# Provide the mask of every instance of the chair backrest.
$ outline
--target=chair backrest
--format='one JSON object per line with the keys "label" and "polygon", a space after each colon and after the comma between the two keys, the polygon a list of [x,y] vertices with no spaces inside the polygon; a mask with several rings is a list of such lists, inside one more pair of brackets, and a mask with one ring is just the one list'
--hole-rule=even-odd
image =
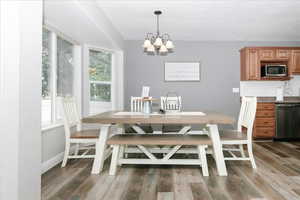
{"label": "chair backrest", "polygon": [[162,109],[168,112],[168,111],[172,112],[170,111],[181,111],[182,109],[182,100],[181,96],[173,97],[168,97],[162,96],[161,99],[161,109]]}
{"label": "chair backrest", "polygon": [[242,97],[242,102],[239,116],[238,123],[238,128],[237,126],[238,131],[242,131],[242,127],[248,128],[247,129],[247,136],[248,140],[252,140],[252,135],[254,122],[256,113],[257,103],[257,98],[255,97]]}
{"label": "chair backrest", "polygon": [[75,98],[73,97],[58,97],[57,99],[59,103],[60,107],[60,111],[62,115],[64,124],[66,138],[69,138],[71,133],[70,130],[71,127],[76,126],[77,131],[80,131],[81,129],[81,123],[77,108]]}
{"label": "chair backrest", "polygon": [[131,97],[131,105],[130,103],[131,107],[131,112],[143,112],[143,100],[142,102],[143,98],[141,97]]}

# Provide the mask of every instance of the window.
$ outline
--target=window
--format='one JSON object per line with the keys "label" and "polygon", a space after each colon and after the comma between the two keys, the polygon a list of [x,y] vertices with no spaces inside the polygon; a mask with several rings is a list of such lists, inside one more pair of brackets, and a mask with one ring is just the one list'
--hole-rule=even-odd
{"label": "window", "polygon": [[91,50],[90,48],[89,53],[89,69],[90,91],[90,109],[91,113],[95,112],[99,112],[107,110],[111,108],[111,93],[112,87],[111,89],[112,65],[112,53],[107,51]]}
{"label": "window", "polygon": [[61,117],[60,117],[56,100],[55,101],[56,97],[73,96],[74,74],[74,64],[73,66],[74,55],[73,51],[74,45],[68,41],[59,36],[55,33],[46,29],[43,29],[43,43],[42,66],[42,126],[46,126],[48,125],[55,124],[59,121]]}
{"label": "window", "polygon": [[43,30],[43,36],[42,59],[42,123],[45,124],[50,124],[51,122],[52,114],[51,103],[52,105],[51,96],[51,61],[50,63],[51,54],[50,56],[51,50],[50,42],[51,40],[51,34],[48,30],[44,29]]}
{"label": "window", "polygon": [[89,60],[90,66],[89,64],[90,86],[90,100],[93,101],[106,102],[110,102],[111,100],[111,58],[112,56],[110,52],[109,52],[90,50],[89,53]]}
{"label": "window", "polygon": [[73,71],[74,71],[73,66],[73,44],[59,37],[57,37],[57,96],[61,97],[68,96],[72,96],[73,94],[73,76],[74,78]]}

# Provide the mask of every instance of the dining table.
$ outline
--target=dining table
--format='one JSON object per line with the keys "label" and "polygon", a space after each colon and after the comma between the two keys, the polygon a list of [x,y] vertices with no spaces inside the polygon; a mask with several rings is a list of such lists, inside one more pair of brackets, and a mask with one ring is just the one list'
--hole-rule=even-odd
{"label": "dining table", "polygon": [[147,114],[134,112],[120,111],[110,111],[86,117],[82,119],[82,123],[99,124],[100,126],[99,141],[98,148],[94,151],[96,151],[91,174],[98,174],[102,171],[104,162],[107,157],[105,154],[107,146],[106,142],[110,135],[110,130],[113,125],[121,125],[118,127],[123,127],[123,125],[128,124],[148,124],[153,125],[164,124],[173,125],[171,124],[193,125],[197,125],[201,126],[206,125],[208,130],[208,134],[212,141],[212,148],[213,156],[216,162],[217,170],[219,176],[227,176],[227,171],[221,144],[220,140],[219,125],[233,125],[235,121],[233,117],[223,114],[212,112],[208,112],[204,113],[200,112],[182,112],[166,114],[153,113]]}

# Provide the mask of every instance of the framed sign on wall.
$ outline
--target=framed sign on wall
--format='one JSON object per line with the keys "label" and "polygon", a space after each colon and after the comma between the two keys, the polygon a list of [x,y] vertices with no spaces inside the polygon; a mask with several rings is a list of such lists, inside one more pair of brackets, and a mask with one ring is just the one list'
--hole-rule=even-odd
{"label": "framed sign on wall", "polygon": [[164,79],[166,82],[182,81],[200,81],[201,74],[200,73],[200,62],[165,62],[164,71]]}

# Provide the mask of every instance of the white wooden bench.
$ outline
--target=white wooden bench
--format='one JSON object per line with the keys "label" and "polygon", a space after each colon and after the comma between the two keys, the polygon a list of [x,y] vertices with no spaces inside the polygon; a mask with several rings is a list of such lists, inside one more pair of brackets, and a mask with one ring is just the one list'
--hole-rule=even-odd
{"label": "white wooden bench", "polygon": [[[116,175],[117,165],[128,164],[153,164],[160,165],[164,164],[171,165],[200,165],[202,169],[203,176],[209,176],[206,157],[206,150],[207,146],[212,144],[212,142],[208,136],[204,135],[182,135],[147,134],[140,135],[124,134],[118,134],[120,135],[115,135],[108,139],[107,144],[112,145],[113,150],[109,175]],[[198,159],[177,159],[171,158],[183,145],[188,146],[196,146],[198,150]],[[126,145],[132,145],[137,146],[140,151],[145,154],[148,158],[123,158],[125,144]],[[147,149],[147,146],[152,146],[154,145],[164,145],[173,146],[167,154],[162,158],[158,158],[152,153]]]}

